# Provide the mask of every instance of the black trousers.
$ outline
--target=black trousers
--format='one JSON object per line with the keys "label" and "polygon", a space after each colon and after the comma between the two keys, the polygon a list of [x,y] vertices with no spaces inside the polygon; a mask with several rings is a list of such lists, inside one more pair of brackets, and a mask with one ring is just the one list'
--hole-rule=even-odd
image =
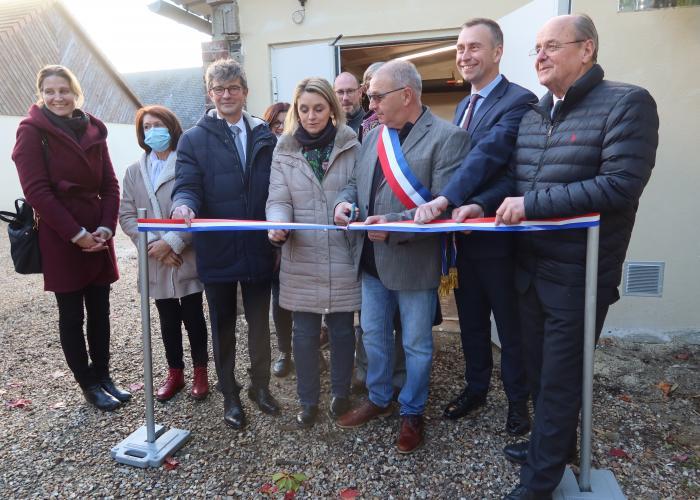
{"label": "black trousers", "polygon": [[[94,384],[109,376],[110,312],[109,294],[111,285],[90,285],[81,290],[65,293],[55,293],[59,314],[59,331],[61,344],[67,363],[79,385],[84,388]],[[83,329],[86,313],[87,317],[86,327],[87,349]]]}
{"label": "black trousers", "polygon": [[[237,305],[237,290],[238,282],[204,285],[210,312],[213,352],[219,384],[225,400],[241,389],[234,376],[236,353],[236,337],[235,333]],[[245,317],[248,324],[248,348],[250,360],[250,368],[251,386],[256,387],[268,387],[270,379],[271,350],[270,345],[269,312],[271,284],[268,280],[262,283],[240,283]]]}
{"label": "black trousers", "polygon": [[280,290],[279,277],[278,274],[273,278],[272,285],[272,314],[276,332],[278,348],[281,353],[291,354],[292,350],[292,312],[282,308],[279,304],[279,296]]}
{"label": "black trousers", "polygon": [[507,257],[488,259],[473,259],[458,250],[457,264],[459,285],[454,291],[459,318],[462,346],[465,362],[465,380],[470,393],[484,395],[488,392],[493,366],[491,339],[491,311],[493,313],[501,346],[501,377],[508,400],[512,402],[527,400],[529,393],[522,352],[522,341],[516,294],[514,284],[515,265],[512,258]]}
{"label": "black trousers", "polygon": [[203,294],[199,292],[181,298],[159,299],[154,301],[160,316],[161,334],[164,344],[166,357],[169,368],[184,369],[182,337],[182,325],[184,324],[189,340],[193,366],[197,367],[206,366],[208,361],[207,350],[207,329],[203,311]]}
{"label": "black trousers", "polygon": [[[528,289],[518,297],[523,333],[523,349],[535,407],[535,416],[526,463],[521,470],[521,483],[537,492],[548,493],[554,490],[560,482],[572,446],[576,441],[579,414],[581,405],[584,325],[584,289],[580,287],[567,287],[534,277]],[[599,300],[596,312],[596,340],[600,334],[610,303],[599,291]]]}

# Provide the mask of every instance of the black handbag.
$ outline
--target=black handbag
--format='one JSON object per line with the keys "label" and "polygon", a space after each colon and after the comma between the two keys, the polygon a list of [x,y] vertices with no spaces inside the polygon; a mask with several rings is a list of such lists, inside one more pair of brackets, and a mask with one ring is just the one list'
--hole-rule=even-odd
{"label": "black handbag", "polygon": [[0,220],[8,222],[8,232],[10,243],[10,251],[16,273],[23,274],[33,274],[42,272],[41,256],[38,235],[38,219],[35,215],[33,208],[22,197],[15,201],[15,212],[0,211]]}

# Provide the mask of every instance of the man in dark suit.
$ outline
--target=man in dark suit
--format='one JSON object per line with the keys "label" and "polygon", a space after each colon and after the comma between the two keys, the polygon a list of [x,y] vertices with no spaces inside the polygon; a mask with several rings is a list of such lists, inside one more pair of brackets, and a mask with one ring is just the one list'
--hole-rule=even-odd
{"label": "man in dark suit", "polygon": [[[468,235],[457,234],[457,263],[459,286],[455,291],[465,363],[465,388],[445,409],[444,418],[457,419],[473,413],[485,404],[493,365],[491,346],[491,311],[494,315],[501,345],[501,376],[509,404],[505,431],[512,435],[523,435],[530,427],[527,404],[528,392],[522,357],[521,336],[514,286],[514,258],[513,239],[510,233],[476,232]],[[503,35],[498,23],[489,19],[476,18],[464,23],[457,42],[456,63],[464,79],[471,84],[471,93],[459,103],[453,122],[470,132],[471,149],[450,181],[435,200],[418,208],[415,218],[416,222],[428,222],[451,206],[459,206],[487,184],[495,175],[505,171],[513,150],[521,117],[537,99],[533,93],[509,81],[500,73],[499,65],[503,49]]]}
{"label": "man in dark suit", "polygon": [[[569,15],[551,18],[539,31],[532,52],[539,82],[550,90],[522,118],[508,174],[453,212],[453,218],[477,217],[496,207],[496,223],[516,224],[525,219],[568,217],[595,212],[600,212],[600,230],[595,336],[599,337],[609,307],[619,298],[618,288],[641,194],[650,177],[655,162],[659,122],[655,101],[646,89],[633,85],[605,80],[603,68],[597,64],[598,35],[592,19],[584,15]],[[507,459],[522,464],[519,483],[504,500],[548,500],[562,478],[566,464],[576,447],[578,418],[581,407],[587,239],[585,228],[562,231],[536,231],[517,234],[516,287],[523,333],[526,367],[536,408],[533,428],[529,442],[508,445],[503,449]]]}
{"label": "man in dark suit", "polygon": [[[361,244],[353,248],[357,271],[362,280],[362,317],[363,341],[368,360],[367,385],[369,396],[361,405],[338,419],[337,423],[342,429],[359,427],[372,419],[392,413],[391,403],[393,394],[391,379],[394,357],[394,314],[399,311],[402,327],[402,338],[406,359],[406,381],[399,394],[401,425],[396,445],[399,453],[410,453],[423,443],[424,415],[428,395],[433,349],[432,327],[437,301],[437,289],[440,279],[440,237],[434,235],[368,230]],[[405,61],[393,61],[382,66],[372,78],[368,94],[370,106],[383,126],[373,129],[363,141],[352,178],[336,199],[335,224],[347,225],[353,203],[357,205],[359,219],[369,225],[413,219],[415,207],[444,187],[468,150],[469,140],[467,132],[435,116],[421,102],[422,80],[414,65]],[[407,192],[396,187],[396,175],[407,171],[411,174],[414,186],[419,185],[422,201],[415,197],[406,202]],[[386,157],[391,151],[399,168],[387,164]]]}

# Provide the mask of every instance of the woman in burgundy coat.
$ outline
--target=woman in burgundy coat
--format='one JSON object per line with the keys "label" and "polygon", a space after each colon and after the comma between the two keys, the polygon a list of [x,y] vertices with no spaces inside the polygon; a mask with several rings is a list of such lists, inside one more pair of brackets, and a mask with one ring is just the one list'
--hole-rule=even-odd
{"label": "woman in burgundy coat", "polygon": [[[110,284],[119,279],[112,237],[116,228],[119,203],[119,186],[113,170],[106,144],[107,130],[103,123],[78,108],[83,100],[81,88],[75,76],[66,67],[51,65],[43,68],[37,75],[38,103],[30,108],[28,116],[20,123],[12,156],[17,168],[23,192],[39,217],[39,237],[45,290],[54,292],[58,306],[60,340],[67,361],[88,402],[102,410],[112,411],[132,396],[114,384],[109,373],[109,342],[110,338],[109,301]],[[87,350],[82,327],[87,314]]]}

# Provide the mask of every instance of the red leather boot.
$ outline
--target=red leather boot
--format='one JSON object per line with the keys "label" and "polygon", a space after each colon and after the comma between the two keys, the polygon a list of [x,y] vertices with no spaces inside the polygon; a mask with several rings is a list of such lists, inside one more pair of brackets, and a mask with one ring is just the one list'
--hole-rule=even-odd
{"label": "red leather boot", "polygon": [[193,382],[192,381],[191,395],[194,399],[199,400],[205,399],[208,394],[209,390],[207,367],[205,366],[201,366],[199,367],[194,367]]}
{"label": "red leather boot", "polygon": [[168,376],[156,393],[156,399],[161,402],[164,402],[170,399],[185,387],[184,376],[184,370],[180,369],[170,368],[168,371]]}

